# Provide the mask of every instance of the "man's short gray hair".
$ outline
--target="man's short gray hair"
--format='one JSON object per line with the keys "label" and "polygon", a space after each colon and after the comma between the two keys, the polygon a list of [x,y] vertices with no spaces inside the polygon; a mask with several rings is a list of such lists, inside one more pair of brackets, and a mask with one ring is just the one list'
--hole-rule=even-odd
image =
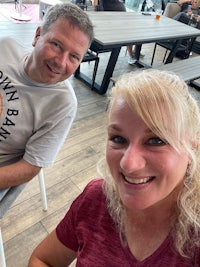
{"label": "man's short gray hair", "polygon": [[45,14],[43,18],[43,20],[41,24],[41,35],[45,34],[47,32],[51,29],[52,24],[60,18],[64,18],[65,19],[69,22],[72,27],[76,27],[82,31],[87,37],[88,35],[89,43],[93,42],[92,41],[94,36],[93,27],[92,23],[87,14],[80,8],[76,5],[71,3],[64,3],[62,4],[57,4],[49,8]]}

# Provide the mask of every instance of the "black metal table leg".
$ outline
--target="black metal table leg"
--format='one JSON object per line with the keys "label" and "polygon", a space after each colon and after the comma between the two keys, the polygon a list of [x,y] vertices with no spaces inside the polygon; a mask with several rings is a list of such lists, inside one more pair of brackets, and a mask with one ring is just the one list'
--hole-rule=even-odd
{"label": "black metal table leg", "polygon": [[80,69],[77,71],[76,72],[75,77],[80,80],[88,86],[90,87],[92,86],[93,90],[94,91],[101,95],[105,94],[106,93],[110,82],[110,78],[111,78],[117,61],[121,48],[122,47],[120,47],[112,49],[108,63],[105,71],[104,74],[101,84],[97,84],[96,82],[92,85],[92,79],[91,79],[80,71]]}

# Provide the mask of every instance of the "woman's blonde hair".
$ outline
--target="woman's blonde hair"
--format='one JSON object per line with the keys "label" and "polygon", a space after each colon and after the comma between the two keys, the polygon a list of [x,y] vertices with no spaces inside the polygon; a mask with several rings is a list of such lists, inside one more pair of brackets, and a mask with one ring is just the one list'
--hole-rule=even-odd
{"label": "woman's blonde hair", "polygon": [[[178,252],[183,256],[191,256],[192,247],[199,246],[200,220],[200,146],[199,144],[200,140],[199,136],[200,126],[200,115],[197,103],[188,91],[188,85],[177,76],[171,73],[155,70],[145,70],[132,74],[125,74],[117,81],[116,85],[112,88],[110,100],[110,107],[112,107],[113,102],[116,98],[123,97],[127,102],[131,109],[137,113],[151,130],[151,131],[171,145],[177,152],[185,151],[189,153],[191,160],[190,164],[185,175],[184,184],[177,201],[177,206],[178,210],[176,223],[173,228],[174,240],[175,246]],[[123,230],[123,222],[122,218],[124,210],[119,198],[117,190],[113,179],[110,174],[106,176],[104,187],[108,200],[109,210],[122,232]]]}

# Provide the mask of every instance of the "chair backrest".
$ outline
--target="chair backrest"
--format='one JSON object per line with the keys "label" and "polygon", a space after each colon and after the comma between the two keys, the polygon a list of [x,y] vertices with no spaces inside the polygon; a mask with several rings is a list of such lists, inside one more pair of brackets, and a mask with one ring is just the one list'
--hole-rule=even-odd
{"label": "chair backrest", "polygon": [[178,13],[181,11],[181,7],[176,3],[171,2],[167,3],[167,4],[163,14],[164,15],[170,18],[172,18]]}

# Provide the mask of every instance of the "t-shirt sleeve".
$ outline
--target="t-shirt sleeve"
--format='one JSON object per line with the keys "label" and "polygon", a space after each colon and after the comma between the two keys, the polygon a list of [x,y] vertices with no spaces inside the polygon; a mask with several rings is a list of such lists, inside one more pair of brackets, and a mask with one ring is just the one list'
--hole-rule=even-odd
{"label": "t-shirt sleeve", "polygon": [[[58,225],[56,228],[56,231],[58,239],[67,247],[77,252],[80,246],[80,241],[81,237],[80,237],[81,230],[82,231],[86,232],[85,229],[87,229],[87,219],[83,218],[88,218],[92,216],[92,210],[87,208],[91,207],[92,200],[96,199],[98,194],[104,195],[102,193],[102,184],[103,180],[101,179],[94,179],[88,184],[84,190],[73,202],[70,208],[63,219],[62,220]],[[101,196],[99,200],[100,202],[101,200]]]}
{"label": "t-shirt sleeve", "polygon": [[52,100],[45,110],[42,111],[42,115],[40,112],[38,121],[41,121],[41,123],[37,122],[38,123],[37,128],[28,141],[26,145],[25,152],[23,158],[31,164],[42,167],[47,167],[52,165],[61,147],[66,139],[74,119],[76,115],[77,107],[77,100],[72,88],[70,88],[70,84],[67,84],[66,93],[58,95],[57,98]]}
{"label": "t-shirt sleeve", "polygon": [[76,222],[75,224],[76,211],[75,211],[80,198],[82,197],[80,195],[72,204],[69,210],[66,214],[64,218],[62,220],[58,225],[56,229],[57,236],[60,241],[67,247],[77,252],[78,250],[78,241],[76,235]]}
{"label": "t-shirt sleeve", "polygon": [[27,141],[25,152],[23,158],[31,164],[41,167],[47,167],[52,165],[61,147],[66,139],[72,125],[74,118],[70,113],[63,118],[59,121],[51,122],[46,122],[43,127],[33,134],[33,136],[29,138],[28,143]]}

